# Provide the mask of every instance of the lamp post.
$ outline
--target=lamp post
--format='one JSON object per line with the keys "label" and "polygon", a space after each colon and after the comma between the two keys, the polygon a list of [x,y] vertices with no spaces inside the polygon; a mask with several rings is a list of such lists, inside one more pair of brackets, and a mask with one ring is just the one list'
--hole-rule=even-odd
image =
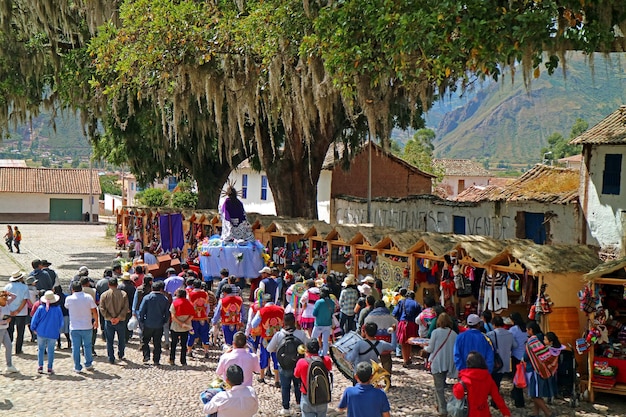
{"label": "lamp post", "polygon": [[543,165],[548,165],[548,161],[550,161],[550,166],[552,166],[552,159],[548,160],[548,156],[552,155],[552,152],[550,151],[543,154]]}

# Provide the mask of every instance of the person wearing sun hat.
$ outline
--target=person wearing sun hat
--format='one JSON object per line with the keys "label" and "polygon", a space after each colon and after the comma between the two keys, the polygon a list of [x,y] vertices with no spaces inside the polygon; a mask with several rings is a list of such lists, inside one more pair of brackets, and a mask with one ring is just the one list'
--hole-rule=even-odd
{"label": "person wearing sun hat", "polygon": [[16,295],[8,291],[0,291],[0,343],[5,347],[5,358],[7,367],[6,372],[9,373],[15,373],[19,371],[12,365],[12,342],[8,332],[9,322],[13,320],[10,315],[10,308],[9,306],[16,297]]}
{"label": "person wearing sun hat", "polygon": [[[27,303],[30,299],[30,295],[28,287],[24,282],[24,273],[21,271],[15,271],[9,279],[9,283],[5,286],[4,290],[16,295],[16,297],[9,305],[12,318],[9,323],[8,332],[11,340],[15,342],[15,354],[19,355],[23,353],[22,349],[25,331],[28,315],[28,308]],[[14,339],[14,331],[17,327],[17,337]]]}
{"label": "person wearing sun hat", "polygon": [[345,334],[356,329],[355,313],[354,310],[359,297],[359,291],[357,288],[357,284],[356,277],[352,274],[348,274],[345,278],[342,284],[342,290],[339,297],[340,319],[340,326],[344,333]]}
{"label": "person wearing sun hat", "polygon": [[[361,282],[362,284],[360,288],[362,289],[361,292],[367,295],[372,295],[375,299],[377,301],[381,299],[380,294],[376,289],[375,286],[375,281],[376,281],[371,275],[367,275]],[[368,291],[366,287],[370,287]]]}
{"label": "person wearing sun hat", "polygon": [[468,330],[459,334],[455,342],[454,349],[454,362],[458,372],[466,368],[466,360],[468,355],[471,351],[475,351],[481,354],[486,362],[490,374],[493,370],[494,360],[494,350],[488,338],[479,329],[482,322],[481,318],[475,314],[470,314],[466,319]]}
{"label": "person wearing sun hat", "polygon": [[60,330],[64,323],[63,315],[59,303],[60,297],[51,290],[47,290],[44,295],[40,299],[40,304],[32,318],[31,323],[31,330],[37,334],[38,352],[38,373],[43,374],[44,355],[47,351],[47,374],[54,374],[53,366],[54,362],[54,354],[57,340],[60,336]]}

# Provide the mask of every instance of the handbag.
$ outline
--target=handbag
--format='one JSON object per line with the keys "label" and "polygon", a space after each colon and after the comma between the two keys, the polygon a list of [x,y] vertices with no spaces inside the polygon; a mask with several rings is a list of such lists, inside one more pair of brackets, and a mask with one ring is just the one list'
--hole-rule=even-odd
{"label": "handbag", "polygon": [[436,356],[446,343],[452,331],[450,328],[449,331],[442,345],[440,345],[438,349],[425,361],[424,368],[427,372],[431,373],[431,366],[432,362]]}
{"label": "handbag", "polygon": [[494,332],[495,343],[494,356],[494,362],[493,371],[496,372],[500,371],[503,367],[504,363],[501,357],[498,352],[498,348],[497,335],[495,331]]}
{"label": "handbag", "polygon": [[453,396],[451,400],[447,404],[447,410],[448,416],[453,417],[468,417],[468,395],[467,388],[463,381],[459,378],[459,382],[463,387],[464,391],[464,395],[462,399],[459,399]]}
{"label": "handbag", "polygon": [[527,386],[525,371],[525,362],[521,361],[523,362],[521,362],[517,364],[515,374],[513,379],[513,383],[515,387],[521,389],[525,389]]}

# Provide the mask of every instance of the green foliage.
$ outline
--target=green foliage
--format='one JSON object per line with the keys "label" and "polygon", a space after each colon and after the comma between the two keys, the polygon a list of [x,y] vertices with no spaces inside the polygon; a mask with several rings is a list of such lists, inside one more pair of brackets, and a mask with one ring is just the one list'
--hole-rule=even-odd
{"label": "green foliage", "polygon": [[140,205],[150,207],[165,207],[169,206],[171,198],[170,194],[167,190],[154,188],[148,188],[136,194],[136,198]]}
{"label": "green foliage", "polygon": [[407,142],[404,148],[402,158],[409,163],[415,166],[421,170],[432,174],[438,177],[440,181],[443,177],[444,172],[442,168],[438,167],[433,164],[433,153],[434,147],[432,142],[435,138],[435,133],[432,129],[419,129],[414,135],[414,137]]}
{"label": "green foliage", "polygon": [[191,209],[196,208],[198,200],[198,196],[196,193],[189,191],[180,191],[172,193],[171,198],[171,203],[172,207],[183,209]]}
{"label": "green foliage", "polygon": [[41,166],[47,168],[49,168],[51,166],[50,161],[48,158],[43,158],[41,161]]}
{"label": "green foliage", "polygon": [[122,196],[122,190],[121,186],[119,182],[119,177],[116,175],[100,175],[99,180],[102,192],[99,199],[104,199],[104,194],[109,194],[118,196]]}
{"label": "green foliage", "polygon": [[107,238],[111,238],[115,236],[116,232],[116,225],[114,224],[106,224],[105,229],[105,237]]}
{"label": "green foliage", "polygon": [[548,145],[547,147],[541,149],[541,156],[548,160],[554,160],[574,155],[580,154],[582,150],[582,145],[571,145],[568,143],[588,129],[588,123],[583,119],[577,118],[572,128],[568,139],[564,138],[561,134],[556,132],[551,134],[547,139]]}

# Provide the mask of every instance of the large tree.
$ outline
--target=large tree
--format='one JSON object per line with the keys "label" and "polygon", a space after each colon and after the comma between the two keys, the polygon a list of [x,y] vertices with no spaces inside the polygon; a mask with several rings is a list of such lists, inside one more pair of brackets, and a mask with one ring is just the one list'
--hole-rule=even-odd
{"label": "large tree", "polygon": [[526,82],[544,68],[553,72],[568,50],[625,51],[626,3],[621,0],[586,2],[578,0],[439,0],[348,0],[339,2],[282,0],[247,1],[141,0],[7,0],[0,9],[0,80],[0,123],[6,124],[9,119],[24,120],[42,104],[81,109],[94,137],[98,119],[124,133],[140,108],[157,115],[162,133],[159,150],[180,167],[177,157],[185,148],[211,150],[218,161],[234,165],[233,157],[252,155],[267,172],[279,214],[315,217],[316,184],[327,149],[333,141],[361,142],[367,134],[386,145],[391,127],[415,122],[425,107],[448,90],[469,86],[476,78],[499,77],[503,67],[520,63]]}

